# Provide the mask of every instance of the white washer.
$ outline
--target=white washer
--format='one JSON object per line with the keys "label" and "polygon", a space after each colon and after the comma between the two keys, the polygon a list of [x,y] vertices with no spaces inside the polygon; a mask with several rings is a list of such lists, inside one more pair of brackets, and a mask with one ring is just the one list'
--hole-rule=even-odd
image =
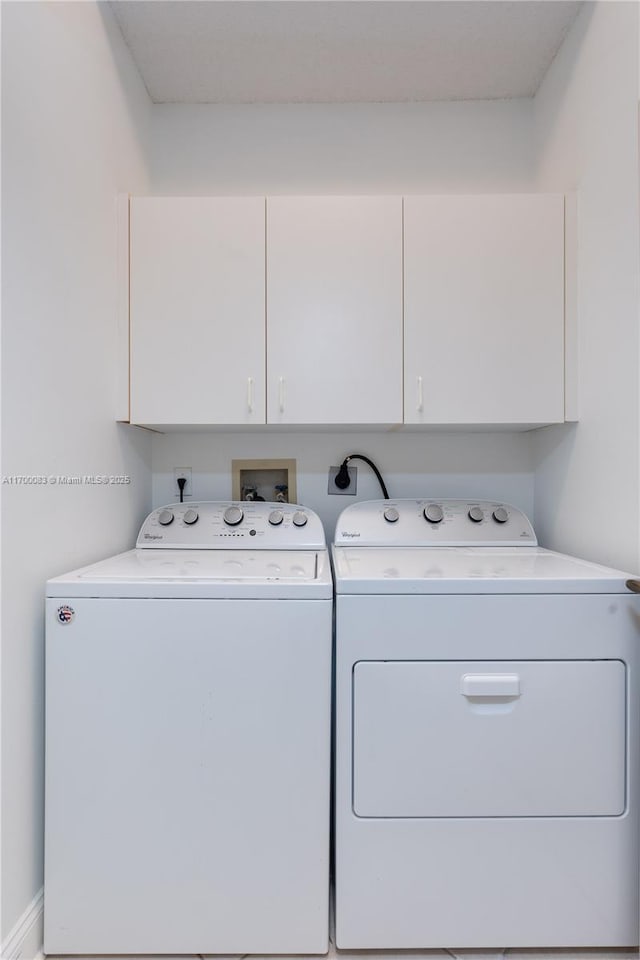
{"label": "white washer", "polygon": [[45,952],[56,954],[325,953],[328,945],[332,581],[322,525],[312,510],[287,504],[209,502],[155,509],[142,526],[136,549],[47,582],[46,696]]}
{"label": "white washer", "polygon": [[638,942],[638,710],[637,679],[640,602],[627,590],[623,573],[541,549],[526,516],[509,505],[488,502],[407,500],[355,503],[339,516],[333,553],[336,592],[336,944],[341,948],[629,946]]}

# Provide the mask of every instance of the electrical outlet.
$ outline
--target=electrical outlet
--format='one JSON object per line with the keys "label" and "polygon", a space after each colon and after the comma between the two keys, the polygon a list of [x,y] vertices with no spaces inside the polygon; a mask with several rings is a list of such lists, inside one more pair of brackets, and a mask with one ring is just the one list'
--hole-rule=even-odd
{"label": "electrical outlet", "polygon": [[340,469],[340,466],[332,466],[329,468],[328,489],[328,494],[333,495],[344,495],[355,496],[357,491],[357,467],[347,466],[347,470],[350,481],[349,487],[342,489],[335,484],[335,478]]}
{"label": "electrical outlet", "polygon": [[186,484],[184,488],[183,498],[192,497],[192,468],[187,467],[185,468],[174,468],[174,492],[177,500],[180,500],[180,490],[177,483],[179,478],[186,478]]}

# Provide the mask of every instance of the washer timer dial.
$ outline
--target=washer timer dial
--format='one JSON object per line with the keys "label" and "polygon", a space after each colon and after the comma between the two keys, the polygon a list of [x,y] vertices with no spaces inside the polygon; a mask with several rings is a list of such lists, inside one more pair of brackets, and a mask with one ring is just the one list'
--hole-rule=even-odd
{"label": "washer timer dial", "polygon": [[243,520],[244,516],[243,510],[237,506],[230,506],[225,511],[223,515],[223,519],[226,524],[230,526],[236,526]]}
{"label": "washer timer dial", "polygon": [[444,514],[442,506],[438,504],[429,504],[424,510],[424,516],[426,520],[432,524],[439,524],[444,519]]}

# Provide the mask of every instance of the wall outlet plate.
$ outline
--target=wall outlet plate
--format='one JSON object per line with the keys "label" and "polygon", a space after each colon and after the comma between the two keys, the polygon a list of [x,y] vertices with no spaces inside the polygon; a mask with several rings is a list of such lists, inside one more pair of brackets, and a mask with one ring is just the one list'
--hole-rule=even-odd
{"label": "wall outlet plate", "polygon": [[174,492],[177,502],[180,498],[180,491],[177,482],[178,478],[186,477],[187,482],[184,488],[183,498],[193,497],[192,482],[192,467],[184,467],[182,468],[174,468]]}
{"label": "wall outlet plate", "polygon": [[328,489],[328,494],[333,495],[344,495],[355,496],[357,492],[357,467],[347,466],[347,471],[351,482],[347,488],[341,489],[335,485],[335,478],[340,469],[340,466],[332,466],[329,468]]}

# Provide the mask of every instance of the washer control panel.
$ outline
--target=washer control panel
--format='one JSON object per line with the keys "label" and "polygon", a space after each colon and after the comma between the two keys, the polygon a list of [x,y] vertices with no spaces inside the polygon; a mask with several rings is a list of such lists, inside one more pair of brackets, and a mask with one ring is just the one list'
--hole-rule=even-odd
{"label": "washer control panel", "polygon": [[338,518],[334,543],[342,545],[355,544],[362,546],[537,546],[537,540],[530,521],[521,510],[508,504],[491,501],[457,500],[435,498],[426,500],[390,500],[359,502],[347,507]]}
{"label": "washer control panel", "polygon": [[324,529],[318,516],[308,508],[295,504],[271,503],[259,501],[225,502],[210,501],[185,504],[176,503],[159,507],[148,516],[141,527],[136,544],[137,548],[208,549],[325,549]]}

